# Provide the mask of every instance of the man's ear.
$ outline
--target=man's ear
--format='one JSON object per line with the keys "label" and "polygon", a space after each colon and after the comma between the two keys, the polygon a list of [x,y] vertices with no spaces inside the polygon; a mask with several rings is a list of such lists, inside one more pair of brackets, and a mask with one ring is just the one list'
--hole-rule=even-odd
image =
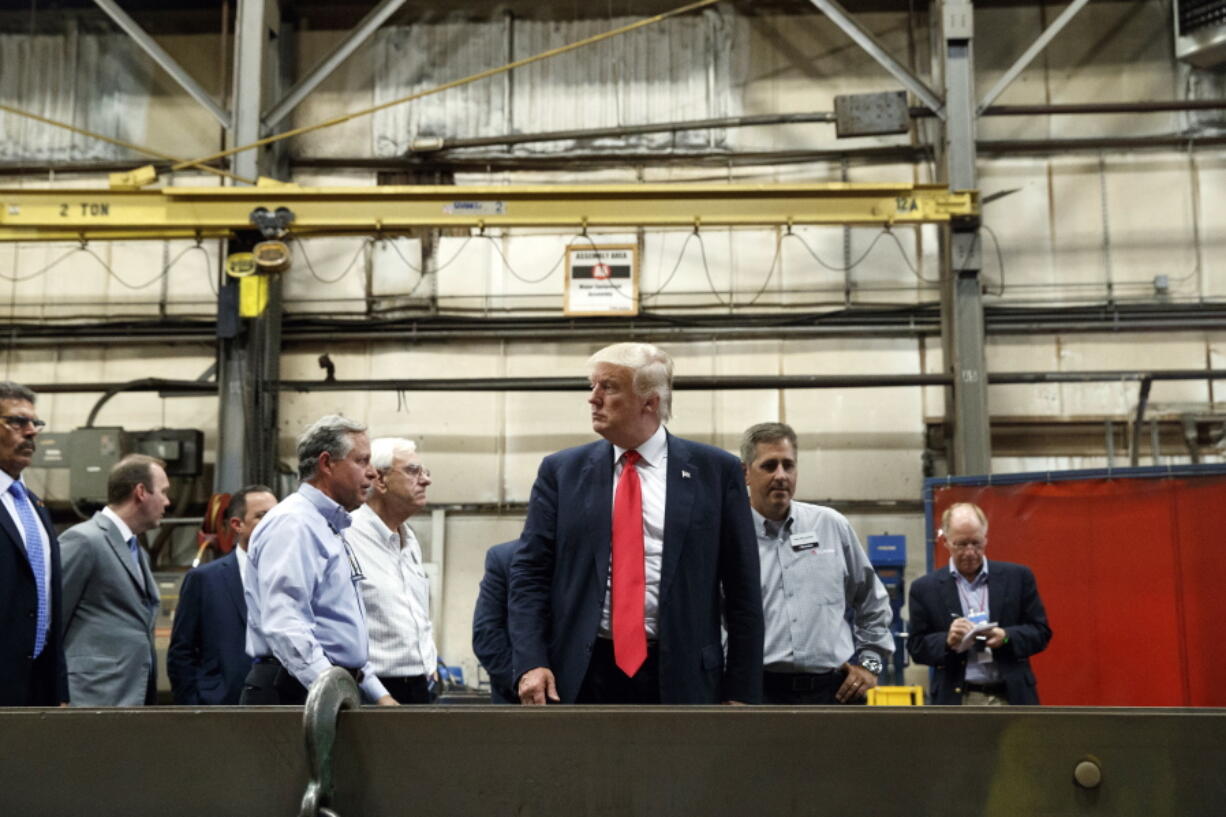
{"label": "man's ear", "polygon": [[317,472],[323,475],[327,475],[331,473],[333,462],[330,452],[324,451],[319,456],[317,462]]}
{"label": "man's ear", "polygon": [[229,517],[226,522],[233,537],[233,539],[236,543],[241,538],[243,521],[240,517]]}
{"label": "man's ear", "polygon": [[658,414],[660,400],[660,396],[658,393],[654,393],[646,400],[644,408],[652,414]]}

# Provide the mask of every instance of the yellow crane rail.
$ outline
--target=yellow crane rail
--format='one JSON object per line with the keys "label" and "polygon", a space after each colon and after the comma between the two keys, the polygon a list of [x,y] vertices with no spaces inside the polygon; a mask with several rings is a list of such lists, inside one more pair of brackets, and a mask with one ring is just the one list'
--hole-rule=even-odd
{"label": "yellow crane rail", "polygon": [[396,234],[413,228],[432,227],[486,228],[557,227],[580,231],[590,227],[707,227],[769,225],[878,225],[938,223],[979,217],[979,199],[976,191],[952,191],[941,185],[832,183],[828,184],[638,184],[616,185],[302,187],[276,184],[251,187],[171,187],[151,190],[99,189],[0,189],[0,241],[81,241],[122,239],[222,238],[252,227],[251,214],[261,207],[272,214],[283,207],[291,213],[288,233],[299,236]]}

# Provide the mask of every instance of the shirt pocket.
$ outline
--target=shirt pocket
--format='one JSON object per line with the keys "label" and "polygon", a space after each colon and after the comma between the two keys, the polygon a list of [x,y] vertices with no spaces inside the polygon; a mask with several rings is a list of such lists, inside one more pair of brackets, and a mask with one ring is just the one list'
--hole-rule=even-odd
{"label": "shirt pocket", "polygon": [[785,586],[787,590],[820,605],[844,605],[844,562],[833,549],[821,548],[793,551],[789,547],[785,558],[787,566],[785,578]]}

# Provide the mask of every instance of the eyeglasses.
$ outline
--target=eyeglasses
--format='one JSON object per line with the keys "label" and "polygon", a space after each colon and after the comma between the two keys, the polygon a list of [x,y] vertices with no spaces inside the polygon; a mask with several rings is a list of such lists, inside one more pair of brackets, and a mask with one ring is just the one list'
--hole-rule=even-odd
{"label": "eyeglasses", "polygon": [[404,471],[411,477],[415,479],[419,479],[423,477],[427,479],[431,479],[431,472],[421,464],[414,463],[405,466]]}
{"label": "eyeglasses", "polygon": [[40,419],[16,415],[4,415],[0,417],[11,429],[21,432],[32,426],[35,431],[40,431],[46,426],[46,422]]}
{"label": "eyeglasses", "polygon": [[986,542],[969,542],[961,543],[947,542],[947,548],[950,550],[958,550],[973,549],[979,551],[985,550]]}

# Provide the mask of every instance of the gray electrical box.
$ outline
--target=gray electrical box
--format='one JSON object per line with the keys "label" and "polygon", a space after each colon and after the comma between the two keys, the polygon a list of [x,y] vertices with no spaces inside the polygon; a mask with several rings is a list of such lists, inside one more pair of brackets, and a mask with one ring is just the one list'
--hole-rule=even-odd
{"label": "gray electrical box", "polygon": [[910,120],[905,91],[866,94],[844,95],[834,97],[837,138],[908,133]]}
{"label": "gray electrical box", "polygon": [[106,484],[112,466],[125,455],[137,453],[155,457],[166,462],[165,471],[169,477],[192,477],[202,474],[204,441],[203,432],[195,429],[163,429],[129,432],[119,427],[78,428],[69,433],[46,433],[39,435],[32,466],[47,468],[68,468],[70,472],[70,495],[75,502],[86,504],[102,504],[106,502]]}
{"label": "gray electrical box", "polygon": [[72,498],[78,502],[99,503],[105,504],[107,497],[107,480],[111,468],[123,455],[123,429],[119,427],[94,427],[74,430],[69,437],[68,460]]}

